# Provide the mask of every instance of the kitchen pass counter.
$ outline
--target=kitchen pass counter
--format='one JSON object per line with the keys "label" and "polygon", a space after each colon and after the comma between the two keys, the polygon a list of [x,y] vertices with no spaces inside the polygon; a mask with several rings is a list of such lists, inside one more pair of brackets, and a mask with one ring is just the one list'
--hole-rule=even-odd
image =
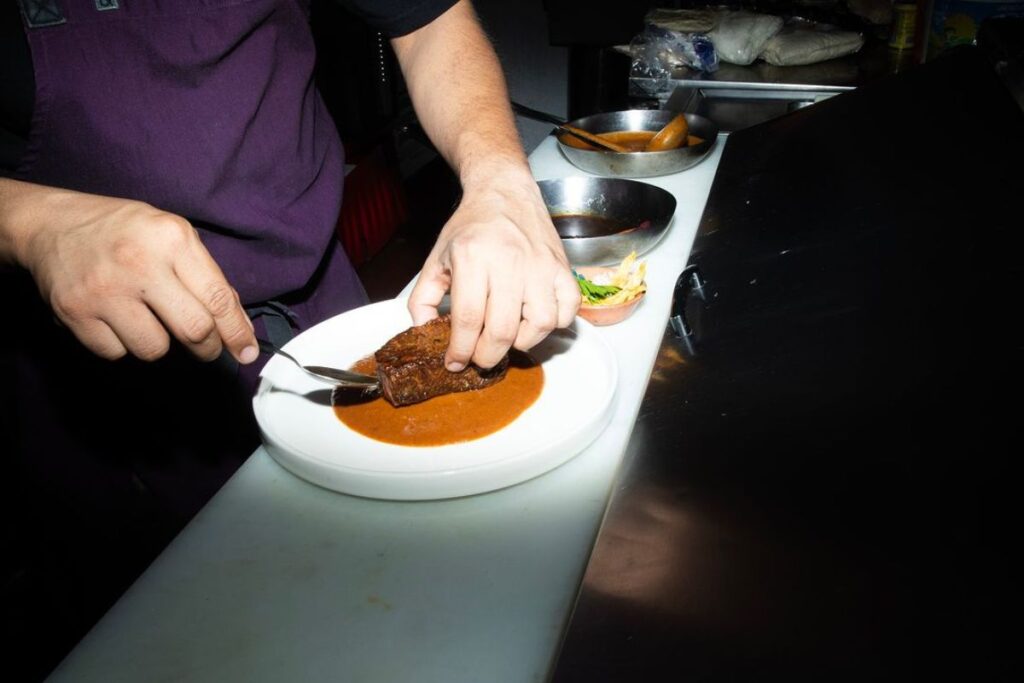
{"label": "kitchen pass counter", "polygon": [[[655,249],[647,254],[649,294],[634,316],[620,325],[599,329],[614,349],[619,365],[619,390],[612,420],[595,442],[566,464],[536,479],[496,492],[459,499],[408,503],[355,498],[316,487],[282,469],[261,447],[184,530],[52,674],[51,681],[234,681],[326,680],[449,683],[460,681],[542,682],[549,676],[630,435],[667,322],[675,278],[685,266],[726,138],[722,135],[707,159],[681,174],[643,180],[670,190],[679,202],[671,229]],[[584,174],[563,159],[550,137],[529,158],[537,179]]]}

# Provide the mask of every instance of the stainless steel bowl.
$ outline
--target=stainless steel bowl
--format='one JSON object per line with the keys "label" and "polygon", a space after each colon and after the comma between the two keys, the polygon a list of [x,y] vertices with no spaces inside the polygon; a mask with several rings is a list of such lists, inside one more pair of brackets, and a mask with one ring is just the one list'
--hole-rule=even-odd
{"label": "stainless steel bowl", "polygon": [[[562,142],[564,134],[556,138],[560,150],[571,163],[582,170],[601,176],[636,178],[666,175],[690,168],[705,158],[715,143],[718,135],[718,126],[710,120],[695,114],[685,114],[691,134],[702,139],[700,144],[659,152],[645,152],[623,153],[581,149]],[[594,134],[627,130],[657,132],[676,116],[677,112],[666,110],[628,110],[591,115],[567,123]]]}
{"label": "stainless steel bowl", "polygon": [[558,230],[571,265],[614,265],[634,251],[639,255],[651,250],[664,235],[669,227],[676,208],[676,198],[668,191],[647,183],[627,179],[574,176],[559,179],[543,180],[538,182],[544,200]]}

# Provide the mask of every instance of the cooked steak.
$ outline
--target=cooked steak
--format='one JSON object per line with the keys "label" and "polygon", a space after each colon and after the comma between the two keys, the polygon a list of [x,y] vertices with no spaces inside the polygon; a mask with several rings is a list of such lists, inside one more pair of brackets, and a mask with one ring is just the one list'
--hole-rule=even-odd
{"label": "cooked steak", "polygon": [[451,372],[445,367],[444,358],[451,334],[450,317],[446,315],[419,326],[412,327],[394,337],[374,354],[383,395],[393,405],[402,406],[420,402],[439,395],[484,388],[505,378],[508,365],[507,355],[493,368],[484,370],[472,364],[459,372]]}

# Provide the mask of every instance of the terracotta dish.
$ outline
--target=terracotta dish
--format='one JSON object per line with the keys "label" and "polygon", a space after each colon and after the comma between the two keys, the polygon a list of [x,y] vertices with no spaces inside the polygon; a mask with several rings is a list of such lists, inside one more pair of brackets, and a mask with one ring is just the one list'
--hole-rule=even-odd
{"label": "terracotta dish", "polygon": [[[632,299],[623,303],[611,305],[589,304],[581,304],[578,315],[594,325],[601,326],[616,324],[631,316],[645,296],[645,292]],[[575,270],[586,278],[591,280],[600,274],[611,273],[615,272],[616,268],[594,267],[577,267]]]}

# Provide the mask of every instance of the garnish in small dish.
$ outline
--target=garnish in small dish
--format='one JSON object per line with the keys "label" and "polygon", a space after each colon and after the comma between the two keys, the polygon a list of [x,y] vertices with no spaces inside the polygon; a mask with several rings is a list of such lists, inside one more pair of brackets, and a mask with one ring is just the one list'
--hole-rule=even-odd
{"label": "garnish in small dish", "polygon": [[646,262],[636,260],[636,253],[632,252],[616,267],[601,268],[595,267],[582,267],[574,271],[581,291],[581,304],[579,315],[597,325],[604,325],[616,323],[628,317],[633,311],[646,292]]}

